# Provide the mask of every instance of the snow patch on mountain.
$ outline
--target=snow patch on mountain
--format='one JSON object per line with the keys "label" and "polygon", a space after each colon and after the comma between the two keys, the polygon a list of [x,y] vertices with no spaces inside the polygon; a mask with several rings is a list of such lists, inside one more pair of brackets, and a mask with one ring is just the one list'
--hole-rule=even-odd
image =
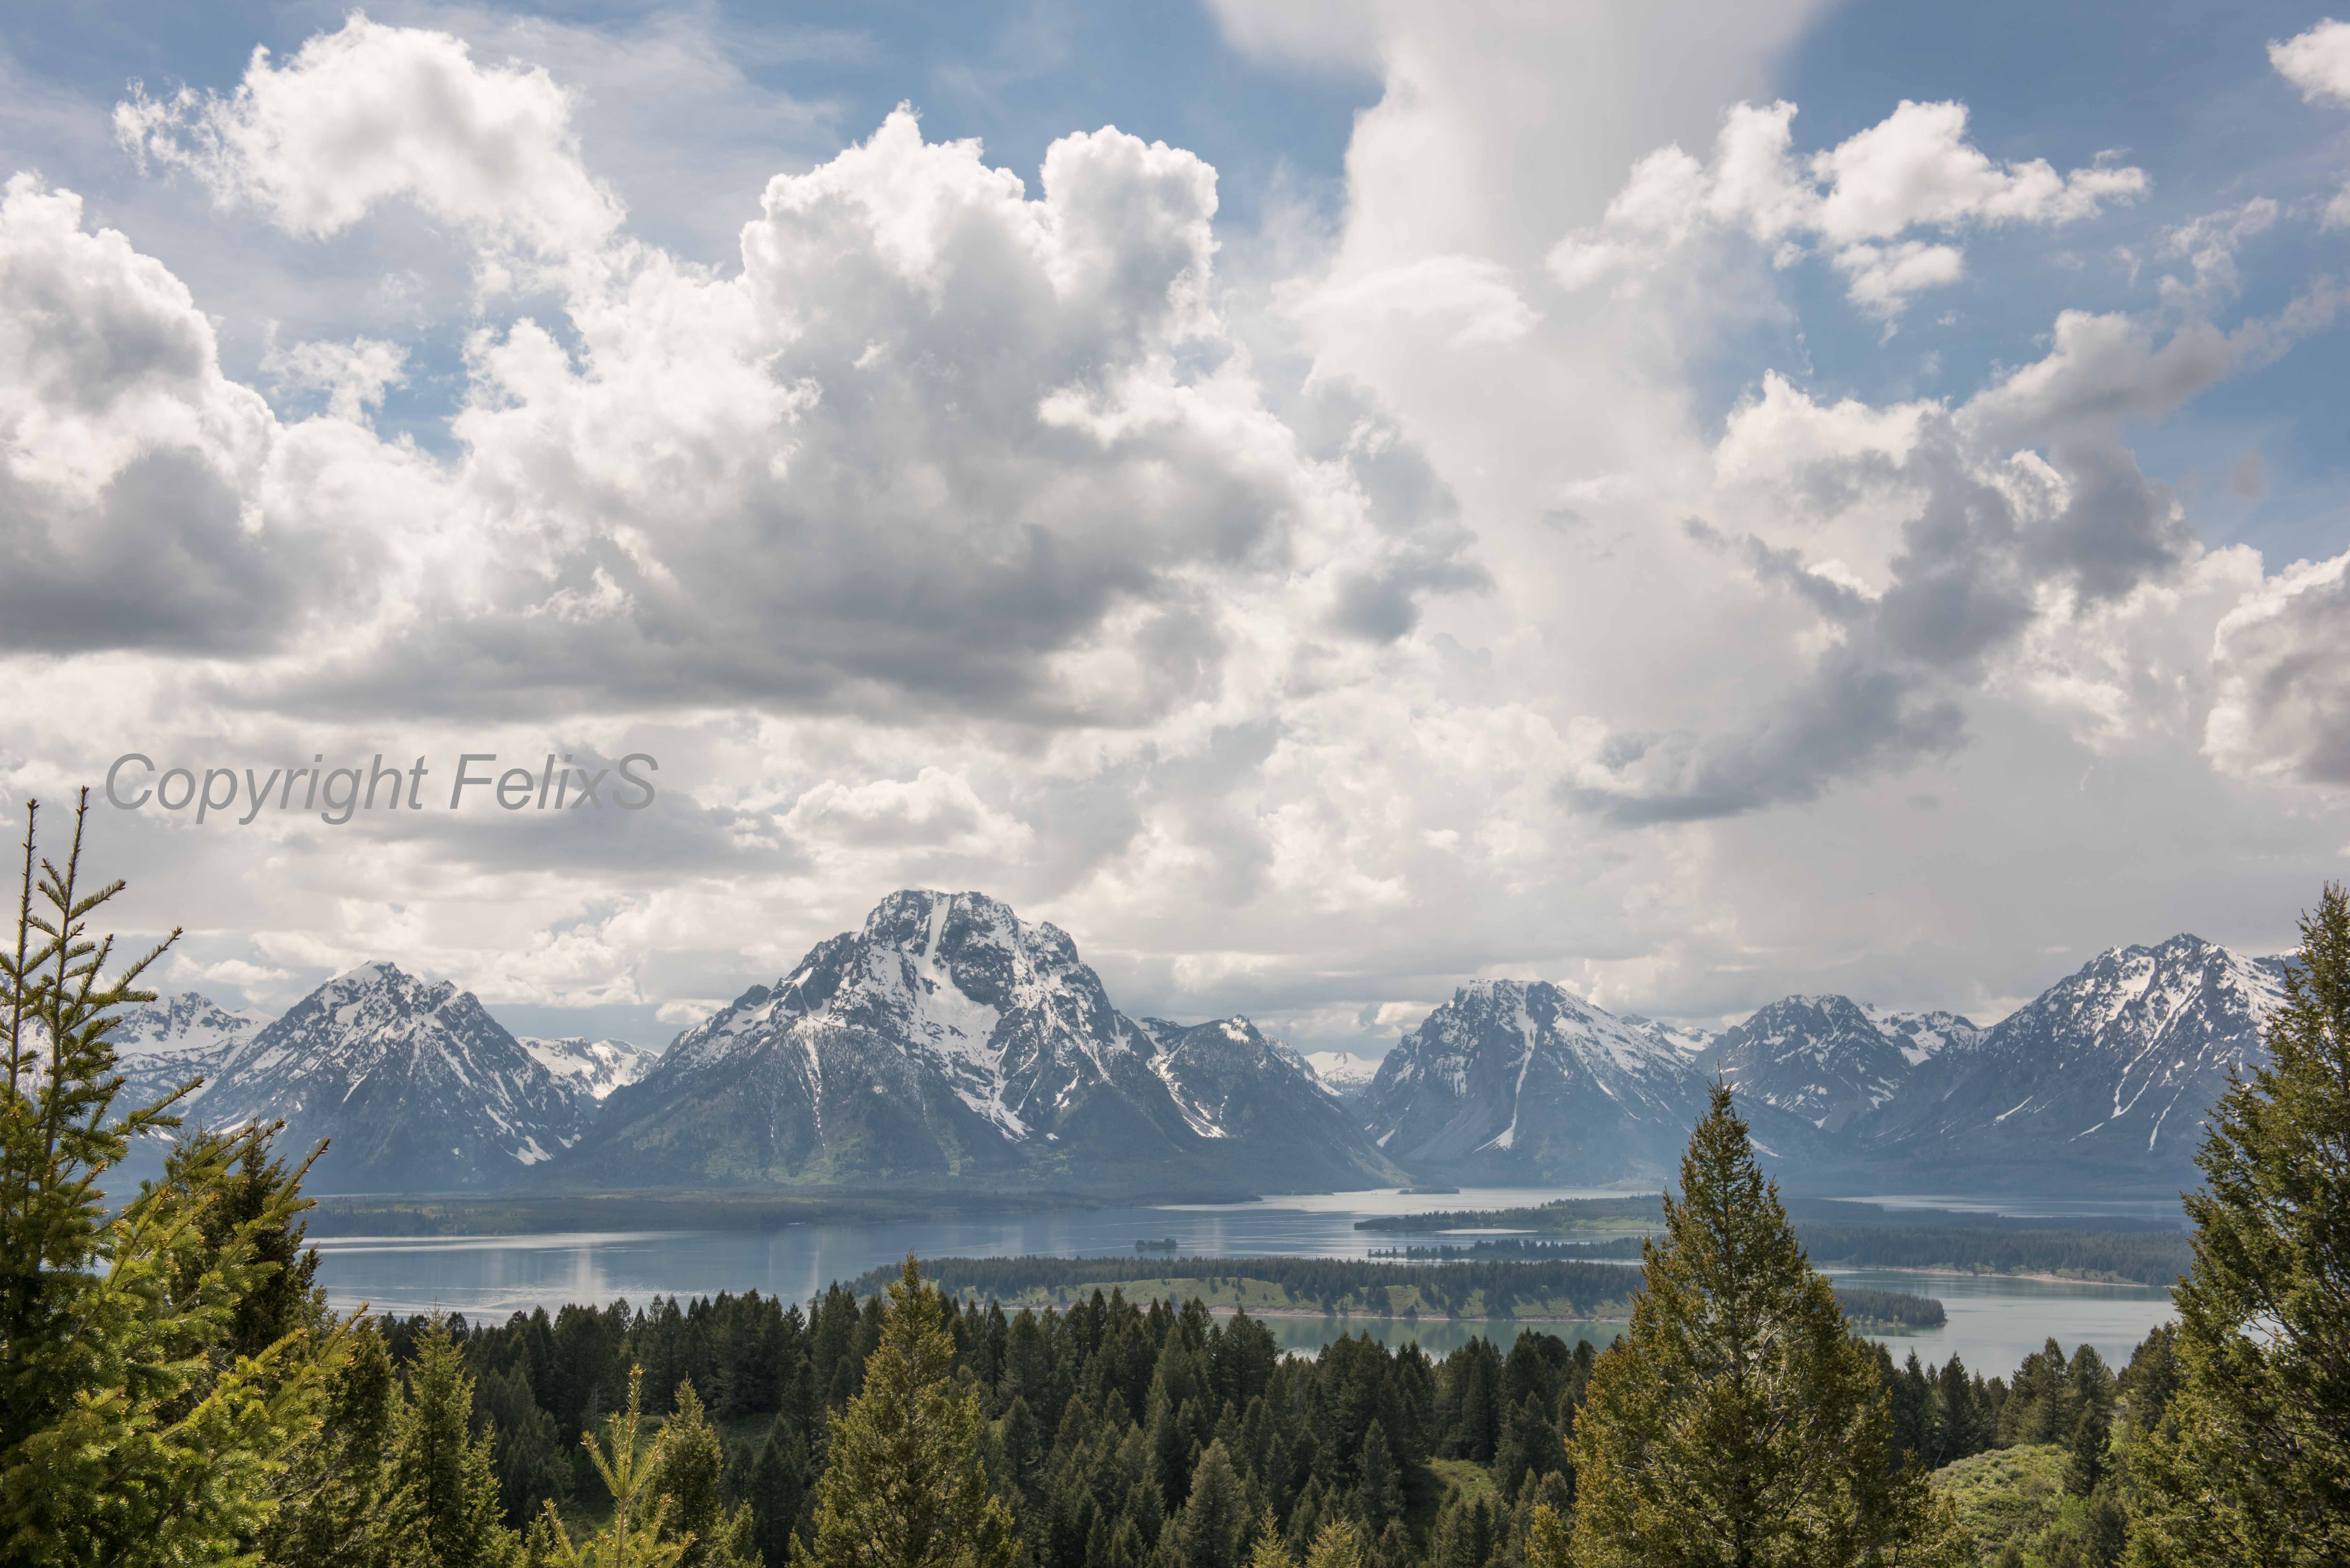
{"label": "snow patch on mountain", "polygon": [[224,1127],[283,1118],[291,1147],[328,1138],[328,1151],[312,1172],[311,1186],[321,1190],[461,1190],[496,1187],[578,1137],[597,1101],[581,1075],[558,1075],[492,1018],[470,992],[407,974],[390,963],[377,961],[337,975],[252,1037],[205,1096],[204,1120]]}
{"label": "snow patch on mountain", "polygon": [[127,1106],[148,1104],[198,1076],[206,1082],[178,1103],[181,1109],[194,1105],[265,1024],[267,1018],[252,1012],[230,1010],[192,991],[132,1007],[119,1014],[107,1038],[117,1054],[116,1067],[126,1082],[119,1104]]}
{"label": "snow patch on mountain", "polygon": [[591,1040],[585,1037],[556,1038],[516,1036],[517,1043],[556,1080],[568,1082],[599,1102],[616,1089],[639,1080],[660,1058],[660,1051],[616,1038]]}

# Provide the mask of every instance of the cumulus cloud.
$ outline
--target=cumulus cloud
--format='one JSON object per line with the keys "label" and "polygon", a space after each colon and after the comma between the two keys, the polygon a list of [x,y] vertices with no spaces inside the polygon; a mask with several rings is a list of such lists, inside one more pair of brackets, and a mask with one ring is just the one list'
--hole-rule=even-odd
{"label": "cumulus cloud", "polygon": [[[2143,472],[2132,447],[2211,386],[2268,362],[2333,319],[2327,285],[2268,317],[2226,318],[2282,211],[2206,196],[2153,252],[2174,275],[2085,312],[2049,303],[2036,346],[1987,340],[1908,384],[1891,355],[1840,383],[1749,330],[1813,327],[1778,268],[1814,258],[1871,323],[1969,274],[1989,227],[2073,223],[2146,188],[2138,171],[1994,160],[1970,142],[1962,107],[1910,103],[1841,146],[1799,153],[1786,109],[1758,67],[1805,18],[1804,4],[1438,14],[1380,0],[1310,0],[1309,42],[1351,17],[1343,68],[1380,72],[1382,98],[1357,121],[1336,233],[1261,244],[1232,231],[1204,160],[1109,128],[1063,138],[1019,174],[904,111],[770,157],[765,191],[731,173],[691,231],[737,234],[739,258],[704,266],[654,243],[641,146],[612,161],[611,78],[452,12],[474,41],[356,20],[212,93],[130,100],[120,126],[152,169],[221,196],[216,243],[301,254],[353,228],[473,290],[461,327],[390,312],[293,327],[258,363],[279,411],[222,370],[215,331],[258,342],[267,313],[211,298],[36,182],[0,222],[0,535],[23,606],[104,605],[67,659],[0,650],[23,695],[0,720],[0,789],[53,794],[134,743],[243,763],[331,753],[658,754],[660,800],[628,819],[421,813],[411,822],[111,820],[156,924],[199,911],[202,983],[275,997],[348,961],[385,955],[513,1002],[638,1008],[682,1024],[909,883],[984,888],[1072,930],[1122,1000],[1177,1015],[1248,1009],[1296,1037],[1375,1049],[1469,972],[1544,973],[1640,1011],[1717,1012],[1821,983],[1947,1006],[2044,984],[2053,945],[2156,935],[2144,843],[2206,824],[2202,887],[2243,863],[2232,792],[2327,785],[2339,743],[2339,576],[2198,542],[2194,499]],[[1292,58],[1287,5],[1219,13],[1261,58]],[[2314,805],[2292,843],[2340,843]],[[179,465],[128,499],[140,462]]]}
{"label": "cumulus cloud", "polygon": [[222,375],[213,329],[180,280],[115,230],[85,231],[79,197],[17,173],[0,198],[0,647],[56,652],[133,646],[174,649],[249,650],[265,646],[300,612],[300,597],[317,586],[323,563],[312,539],[265,526],[260,496],[275,449],[276,421],[261,397]]}
{"label": "cumulus cloud", "polygon": [[[2269,57],[2272,66],[2302,92],[2304,101],[2350,104],[2350,25],[2329,18],[2294,38],[2269,45]],[[2327,227],[2350,226],[2350,185],[2346,185],[2328,204],[2324,220]]]}
{"label": "cumulus cloud", "polygon": [[1963,741],[1968,694],[2029,664],[2065,663],[2060,627],[2096,646],[2110,639],[2118,604],[2159,602],[2203,553],[2177,494],[2139,470],[2124,427],[2162,421],[2199,391],[2332,323],[2337,308],[2331,286],[2319,286],[2272,317],[2254,318],[2228,332],[2192,318],[2163,336],[2148,320],[2120,314],[2061,313],[2049,352],[1954,405],[1928,401],[1877,408],[1849,399],[1824,406],[1776,373],[1731,416],[1714,452],[1716,520],[1685,523],[1688,536],[1809,618],[1807,672],[1764,703],[1759,719],[1711,731],[1656,731],[1589,722],[1561,785],[1565,799],[1622,822],[1677,821],[1746,813],[1950,752]]}
{"label": "cumulus cloud", "polygon": [[609,235],[623,216],[616,198],[582,168],[571,123],[574,99],[541,67],[477,65],[463,40],[435,30],[384,26],[355,13],[338,32],[315,36],[282,67],[258,47],[237,90],[226,96],[183,89],[161,100],[139,92],[114,111],[118,137],[142,158],[196,175],[224,202],[251,203],[293,233],[317,237],[343,231],[381,202],[406,198],[440,222],[547,258],[569,256]]}
{"label": "cumulus cloud", "polygon": [[2302,91],[2305,100],[2314,102],[2324,98],[2350,104],[2350,24],[2329,18],[2289,40],[2270,43],[2268,52],[2272,66]]}
{"label": "cumulus cloud", "polygon": [[2350,553],[2320,562],[2299,562],[2261,586],[2219,624],[2211,649],[2220,689],[2204,731],[2204,752],[2220,766],[2244,775],[2335,786],[2350,784]]}
{"label": "cumulus cloud", "polygon": [[[524,709],[554,699],[993,713],[1024,723],[1135,723],[1215,695],[1253,596],[1283,601],[1304,627],[1378,644],[1410,628],[1422,597],[1478,583],[1447,518],[1378,516],[1347,451],[1309,452],[1266,402],[1211,301],[1215,173],[1192,154],[1108,130],[1065,137],[1047,151],[1039,196],[968,142],[929,143],[910,109],[812,171],[775,177],[742,236],[742,271],[723,277],[618,235],[619,206],[580,164],[570,96],[538,68],[480,63],[458,38],[354,19],[278,64],[258,53],[234,94],[132,99],[117,115],[125,140],[303,236],[329,233],[398,198],[455,227],[488,269],[525,249],[556,283],[566,319],[556,328],[527,316],[473,334],[455,461],[434,464],[390,443],[340,449],[351,472],[375,460],[431,493],[442,531],[400,547],[413,568],[397,610],[260,681],[276,703]],[[297,345],[266,361],[281,385],[326,389],[329,415],[354,424],[404,372],[396,347],[368,339]],[[1471,302],[1471,335],[1510,330],[1513,297]],[[237,499],[251,518],[269,497],[250,482]]]}
{"label": "cumulus cloud", "polygon": [[1576,290],[1612,277],[1629,292],[1669,254],[1709,234],[1740,234],[1774,248],[1777,265],[1792,265],[1812,241],[1846,279],[1850,300],[1868,314],[1889,321],[1919,292],[1953,284],[1964,275],[1964,253],[1950,241],[1904,237],[1921,228],[1944,233],[2014,223],[2059,225],[2095,216],[2109,202],[2132,200],[2148,186],[2143,170],[2101,164],[2060,173],[2043,159],[1999,164],[1966,140],[1969,113],[1965,104],[1903,101],[1887,119],[1799,163],[1793,151],[1794,103],[1735,106],[1726,117],[1709,163],[1671,144],[1641,158],[1597,226],[1569,234],[1551,251],[1547,265],[1562,286]]}

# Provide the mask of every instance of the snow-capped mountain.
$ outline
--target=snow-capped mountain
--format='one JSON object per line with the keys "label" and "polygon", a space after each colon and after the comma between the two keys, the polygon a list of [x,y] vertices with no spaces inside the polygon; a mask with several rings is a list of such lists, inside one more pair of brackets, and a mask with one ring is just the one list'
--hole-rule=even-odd
{"label": "snow-capped mountain", "polygon": [[2224,1089],[2229,1067],[2248,1068],[2266,1062],[2261,1031],[2282,999],[2284,965],[2276,958],[2247,958],[2186,933],[2157,945],[2110,949],[1987,1032],[1971,1048],[1946,1052],[1922,1064],[1866,1132],[1872,1161],[1983,1178],[2022,1171],[2040,1179],[2057,1165],[2163,1185],[2189,1181],[2204,1116]]}
{"label": "snow-capped mountain", "polygon": [[1357,1056],[1342,1052],[1326,1051],[1306,1054],[1304,1058],[1320,1084],[1345,1103],[1353,1106],[1366,1097],[1379,1068],[1380,1059]]}
{"label": "snow-capped mountain", "polygon": [[1720,1038],[1720,1033],[1693,1026],[1674,1024],[1636,1014],[1621,1014],[1618,1021],[1683,1056],[1699,1060]]}
{"label": "snow-capped mountain", "polygon": [[[756,986],[675,1041],[642,1081],[613,1092],[588,1138],[553,1173],[627,1184],[1017,1178],[1116,1186],[1181,1179],[1324,1187],[1386,1179],[1393,1170],[1343,1118],[1306,1113],[1329,1102],[1301,1061],[1240,1022],[1219,1043],[1169,1024],[1156,1032],[1118,1013],[1065,931],[1024,920],[984,894],[900,891],[882,900],[858,931],[827,939],[773,986]],[[1293,1105],[1302,1118],[1276,1127],[1258,1103]]]}
{"label": "snow-capped mountain", "polygon": [[619,1039],[588,1040],[584,1037],[552,1038],[516,1036],[517,1043],[556,1079],[568,1082],[599,1103],[614,1090],[639,1080],[660,1058],[660,1051]]}
{"label": "snow-capped mountain", "polygon": [[151,1103],[194,1077],[206,1081],[174,1109],[184,1116],[267,1022],[249,1012],[229,1011],[198,992],[187,992],[125,1010],[108,1037],[117,1054],[117,1069],[126,1083],[116,1106],[121,1110]]}
{"label": "snow-capped mountain", "polygon": [[[1703,1080],[1691,1054],[1667,1041],[1660,1030],[1631,1024],[1548,982],[1488,980],[1461,988],[1386,1057],[1369,1092],[1367,1129],[1383,1152],[1414,1172],[1494,1179],[1608,1181],[1659,1179],[1672,1169],[1700,1106]],[[1777,1120],[1755,1127],[1757,1139],[1773,1147],[1788,1140]]]}
{"label": "snow-capped mountain", "polygon": [[[1284,1143],[1310,1148],[1358,1148],[1362,1141],[1354,1114],[1304,1059],[1284,1044],[1267,1040],[1250,1020],[1237,1016],[1188,1027],[1155,1018],[1135,1021],[1156,1048],[1151,1064],[1193,1131],[1203,1138],[1237,1140],[1256,1149],[1250,1164],[1269,1176],[1287,1162],[1274,1157]],[[1356,1175],[1367,1173],[1378,1161],[1364,1158]],[[1303,1168],[1293,1179],[1308,1179]]]}
{"label": "snow-capped mountain", "polygon": [[411,976],[390,963],[369,963],[336,976],[255,1035],[205,1095],[201,1119],[217,1127],[282,1117],[288,1125],[280,1143],[289,1150],[305,1149],[321,1137],[333,1140],[307,1184],[318,1191],[475,1190],[506,1185],[577,1138],[596,1101],[575,1079],[557,1077],[489,1015],[472,993]]}
{"label": "snow-capped mountain", "polygon": [[1842,1133],[1895,1098],[1916,1067],[1948,1047],[1974,1044],[1981,1033],[1970,1022],[1950,1013],[1887,1013],[1840,995],[1795,995],[1770,1004],[1719,1036],[1697,1059],[1706,1074],[1719,1073],[1745,1096],[1769,1105],[1830,1134]]}

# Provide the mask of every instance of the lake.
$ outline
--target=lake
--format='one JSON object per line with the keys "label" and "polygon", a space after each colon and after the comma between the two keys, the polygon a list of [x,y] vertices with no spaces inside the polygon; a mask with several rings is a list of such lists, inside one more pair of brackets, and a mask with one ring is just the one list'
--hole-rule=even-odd
{"label": "lake", "polygon": [[[1386,1190],[1273,1198],[1241,1204],[1097,1209],[1010,1216],[790,1226],[780,1230],[319,1240],[320,1281],[334,1305],[392,1312],[460,1311],[475,1319],[562,1304],[757,1291],[804,1303],[826,1287],[906,1256],[1133,1256],[1136,1240],[1174,1238],[1185,1255],[1367,1257],[1372,1249],[1461,1241],[1456,1233],[1357,1232],[1355,1221],[1376,1215],[1513,1207],[1564,1198],[1623,1197],[1623,1191],[1561,1188],[1468,1189],[1443,1196]],[[2117,1367],[2148,1330],[2174,1315],[2167,1291],[2139,1287],[2063,1283],[2013,1278],[1828,1269],[1840,1283],[1929,1294],[1944,1302],[1949,1322],[1940,1330],[1882,1337],[1898,1359],[1909,1349],[1936,1363],[1959,1354],[1971,1369],[2005,1376],[2052,1334],[2068,1348],[2085,1341]],[[1265,1320],[1285,1349],[1311,1353],[1342,1332],[1368,1332],[1385,1342],[1416,1341],[1438,1356],[1492,1326],[1464,1322],[1277,1317]],[[1544,1330],[1604,1345],[1622,1324],[1540,1324]],[[2028,1206],[1968,1203],[1987,1212],[2033,1213]]]}

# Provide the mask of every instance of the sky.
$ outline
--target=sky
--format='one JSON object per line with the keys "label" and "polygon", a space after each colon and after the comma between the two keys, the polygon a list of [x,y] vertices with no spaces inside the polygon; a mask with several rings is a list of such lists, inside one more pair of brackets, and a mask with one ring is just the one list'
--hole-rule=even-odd
{"label": "sky", "polygon": [[1546,978],[1614,1010],[1717,1026],[1791,992],[1996,1018],[2108,947],[2190,931],[2253,952],[2292,947],[2298,915],[2350,859],[2350,26],[2301,5],[1404,4],[1389,1],[540,6],[84,4],[0,17],[0,793],[55,808],[91,785],[90,847],[130,935],[185,929],[154,979],[268,1012],[369,960],[457,981],[517,1031],[666,1039],[907,886],[981,890],[1068,931],[1126,1012],[1185,1019],[1245,1013],[1301,1047],[1378,1054],[1471,977]]}

